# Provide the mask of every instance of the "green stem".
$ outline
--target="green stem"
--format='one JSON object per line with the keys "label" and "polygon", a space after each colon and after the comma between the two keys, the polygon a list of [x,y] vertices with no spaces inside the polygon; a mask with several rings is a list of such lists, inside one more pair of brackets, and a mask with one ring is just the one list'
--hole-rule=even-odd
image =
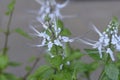
{"label": "green stem", "polygon": [[37,57],[34,63],[33,62],[33,66],[32,66],[30,71],[27,72],[23,78],[23,80],[27,80],[27,78],[32,72],[35,68],[37,64],[40,60],[41,57]]}
{"label": "green stem", "polygon": [[105,65],[108,64],[108,63],[110,59],[109,55],[107,53],[106,57],[107,56],[106,58],[108,59],[105,59],[104,66],[102,71],[98,79],[98,80],[102,80],[105,74]]}
{"label": "green stem", "polygon": [[90,77],[90,76],[89,72],[85,72],[87,80],[91,80]]}
{"label": "green stem", "polygon": [[4,45],[3,54],[6,55],[7,53],[8,46],[7,48],[8,44],[8,38],[10,34],[10,26],[12,19],[14,8],[13,9],[10,14],[9,19],[7,26],[7,29],[5,33],[5,41]]}
{"label": "green stem", "polygon": [[[110,57],[107,53],[106,57],[103,70],[102,71],[100,75],[98,80],[102,80],[105,74],[105,70],[104,72],[105,68],[105,65],[108,64],[109,60],[110,62]],[[112,34],[110,34],[110,39],[109,44],[109,48],[111,48],[112,44],[111,46]]]}
{"label": "green stem", "polygon": [[105,72],[104,71],[105,68],[104,68],[101,73],[98,79],[98,80],[102,80],[104,76]]}
{"label": "green stem", "polygon": [[87,73],[87,79],[90,80],[91,80],[90,77],[89,73],[88,75]]}

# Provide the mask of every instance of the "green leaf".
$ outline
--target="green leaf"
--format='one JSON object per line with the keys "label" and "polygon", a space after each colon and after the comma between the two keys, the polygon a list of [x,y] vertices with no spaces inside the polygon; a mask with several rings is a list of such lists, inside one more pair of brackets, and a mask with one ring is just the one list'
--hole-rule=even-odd
{"label": "green leaf", "polygon": [[120,68],[120,52],[117,52],[116,56],[117,58],[115,62],[116,66]]}
{"label": "green leaf", "polygon": [[118,80],[119,70],[114,64],[109,64],[105,66],[105,72],[108,77],[112,80]]}
{"label": "green leaf", "polygon": [[49,78],[53,76],[51,75],[55,72],[54,71],[50,66],[44,65],[40,67],[39,67],[33,75],[28,78],[28,80],[46,80],[51,79]]}
{"label": "green leaf", "polygon": [[48,28],[46,31],[45,31],[47,35],[52,36],[52,34]]}
{"label": "green leaf", "polygon": [[64,27],[64,25],[62,21],[63,20],[57,19],[56,24],[57,22],[57,27],[61,28],[61,33],[59,33],[63,36],[70,36],[71,34],[70,30]]}
{"label": "green leaf", "polygon": [[58,55],[54,57],[49,60],[51,65],[55,68],[58,68],[56,69],[60,70],[60,64],[61,66],[63,59],[62,61],[62,56],[60,55]]}
{"label": "green leaf", "polygon": [[13,10],[14,10],[14,5],[15,7],[16,0],[12,0],[8,5],[7,9],[8,7],[8,11],[4,14],[9,15],[10,15]]}
{"label": "green leaf", "polygon": [[13,67],[17,67],[21,65],[21,63],[15,62],[9,62],[8,65]]}
{"label": "green leaf", "polygon": [[47,22],[48,21],[49,23],[50,19],[50,18],[48,14],[45,16],[45,21]]}
{"label": "green leaf", "polygon": [[70,30],[66,28],[63,28],[63,29],[60,34],[63,36],[70,36],[71,34]]}
{"label": "green leaf", "polygon": [[93,62],[87,65],[90,66],[89,69],[90,67],[89,71],[91,72],[97,69],[100,65],[98,62]]}
{"label": "green leaf", "polygon": [[97,49],[84,49],[91,58],[96,61],[96,60],[100,60],[100,57]]}
{"label": "green leaf", "polygon": [[115,15],[112,19],[112,24],[110,24],[116,26],[114,27],[119,27],[119,25],[120,25],[117,17]]}
{"label": "green leaf", "polygon": [[51,67],[49,70],[45,71],[46,72],[42,75],[44,80],[49,80],[50,79],[51,80],[52,79],[52,75],[54,75],[54,71]]}
{"label": "green leaf", "polygon": [[80,72],[85,73],[83,72],[88,72],[89,73],[95,70],[99,67],[99,63],[95,62],[89,63],[90,64],[86,63],[85,63],[81,61],[77,61],[72,63],[72,67],[74,71],[74,76],[76,73],[76,75]]}
{"label": "green leaf", "polygon": [[16,28],[14,31],[20,35],[26,38],[31,39],[33,39],[29,36],[31,35],[28,35],[28,33],[26,33],[23,29],[19,28]]}
{"label": "green leaf", "polygon": [[16,0],[12,0],[10,4],[8,5],[8,9],[12,11],[14,8],[15,2],[16,4]]}
{"label": "green leaf", "polygon": [[44,65],[40,67],[36,70],[35,75],[40,75],[41,73],[41,75],[46,71],[50,69],[50,66]]}
{"label": "green leaf", "polygon": [[67,61],[71,61],[74,60],[79,59],[84,55],[79,51],[81,50],[74,50],[72,54],[69,56],[68,55]]}
{"label": "green leaf", "polygon": [[62,20],[58,19],[56,20],[57,26],[58,27],[62,29],[64,28],[64,22],[63,24]]}
{"label": "green leaf", "polygon": [[98,53],[98,50],[96,49],[83,49],[89,54]]}
{"label": "green leaf", "polygon": [[54,75],[53,74],[54,80],[74,80],[72,78],[72,74],[71,76],[70,72],[64,71],[59,73],[58,73]]}
{"label": "green leaf", "polygon": [[[7,79],[8,80],[18,80],[18,79],[15,75],[7,73],[4,73],[4,74]],[[2,80],[1,78],[0,80]]]}
{"label": "green leaf", "polygon": [[8,56],[0,54],[0,70],[2,70],[7,67],[8,63]]}
{"label": "green leaf", "polygon": [[120,61],[120,53],[119,51],[116,55],[116,56]]}
{"label": "green leaf", "polygon": [[77,61],[73,63],[72,62],[72,67],[74,71],[74,74],[77,74],[79,72],[84,72],[88,71],[88,65],[87,64],[80,61],[79,62]]}
{"label": "green leaf", "polygon": [[110,79],[106,76],[103,76],[102,80],[108,80]]}
{"label": "green leaf", "polygon": [[67,44],[66,42],[65,47],[65,54],[66,56],[70,56],[72,54],[73,50],[68,42]]}
{"label": "green leaf", "polygon": [[54,54],[52,55],[61,54],[63,52],[63,48],[60,46],[53,45],[51,49],[50,53]]}
{"label": "green leaf", "polygon": [[5,75],[1,74],[0,75],[0,80],[8,80]]}

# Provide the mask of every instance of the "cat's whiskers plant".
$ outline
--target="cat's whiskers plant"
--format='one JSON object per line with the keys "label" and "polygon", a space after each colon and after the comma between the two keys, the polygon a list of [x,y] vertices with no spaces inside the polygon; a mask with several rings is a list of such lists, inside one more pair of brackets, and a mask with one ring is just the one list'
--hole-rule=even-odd
{"label": "cat's whiskers plant", "polygon": [[[102,73],[99,76],[99,80],[120,80],[119,74],[120,64],[120,53],[119,55],[120,47],[120,37],[118,34],[119,29],[118,29],[120,25],[117,18],[115,17],[113,18],[107,26],[107,29],[106,29],[102,32],[99,31],[95,25],[92,25],[92,29],[99,35],[99,39],[96,41],[85,38],[83,40],[83,38],[89,31],[82,36],[80,37],[72,38],[72,39],[68,37],[72,34],[71,33],[68,28],[64,27],[64,24],[62,20],[63,19],[67,16],[62,16],[60,10],[66,6],[69,0],[66,0],[64,3],[60,4],[58,3],[54,0],[37,0],[35,1],[41,5],[41,6],[37,13],[36,21],[40,24],[36,29],[36,25],[30,25],[30,28],[35,32],[30,35],[40,38],[42,38],[41,42],[36,45],[32,45],[32,46],[37,47],[43,47],[46,49],[44,56],[45,59],[47,63],[48,64],[40,66],[32,75],[33,70],[35,69],[37,64],[41,58],[41,55],[33,59],[33,57],[32,56],[32,61],[34,61],[33,66],[28,66],[26,67],[27,73],[21,78],[20,79],[10,73],[6,73],[5,69],[9,66],[19,66],[19,64],[15,62],[11,62],[8,58],[7,52],[8,42],[8,38],[11,32],[16,32],[21,35],[25,37],[30,39],[31,38],[25,31],[20,28],[17,28],[11,31],[10,28],[10,24],[12,19],[12,15],[14,10],[15,0],[8,5],[8,12],[6,12],[6,15],[10,16],[6,32],[5,33],[6,38],[5,39],[5,44],[3,49],[0,53],[0,80],[51,80],[84,80],[81,78],[87,78],[87,80],[91,80],[91,72],[98,68],[101,64],[103,67]],[[71,47],[70,43],[73,42],[77,41],[77,40],[82,42],[93,47],[95,49],[83,49],[89,54],[82,54],[79,49],[75,49]],[[87,63],[84,62],[79,59],[85,55],[89,55],[93,60],[93,62]],[[39,26],[42,26],[43,30],[41,31],[38,30]]]}
{"label": "cat's whiskers plant", "polygon": [[[65,3],[61,4],[56,3],[56,1],[54,0],[46,0],[42,2],[43,1],[37,0],[36,0],[40,5],[41,3],[41,7],[37,17],[37,21],[41,23],[44,29],[42,32],[40,32],[33,26],[31,26],[31,28],[35,33],[32,34],[32,35],[43,38],[42,43],[35,46],[38,47],[44,47],[48,48],[45,50],[47,51],[46,58],[49,63],[49,65],[47,66],[42,66],[39,68],[42,69],[42,67],[46,67],[45,68],[46,71],[44,71],[43,72],[45,74],[39,73],[40,74],[36,74],[36,73],[29,77],[30,80],[35,79],[40,79],[55,80],[59,80],[63,79],[70,80],[75,80],[77,79],[77,75],[74,71],[74,69],[75,68],[71,67],[74,63],[74,58],[75,60],[82,56],[79,52],[79,50],[75,50],[70,47],[69,43],[74,41],[76,39],[71,39],[67,36],[71,35],[71,33],[68,29],[64,27],[62,20],[63,17],[62,16],[60,13],[60,9],[64,7],[65,7],[69,0],[66,1]],[[42,76],[44,75],[46,76],[46,72],[47,71],[46,68],[50,68],[48,69],[52,70],[48,77],[47,78]],[[36,77],[34,76],[39,75],[41,74],[43,75]],[[41,70],[38,71],[40,71],[41,72]]]}
{"label": "cat's whiskers plant", "polygon": [[[39,47],[42,46],[46,45],[45,42],[48,41],[48,48],[49,46],[48,50],[50,50],[50,48],[51,48],[53,44],[50,39],[50,37],[56,38],[60,38],[55,40],[54,39],[54,43],[58,45],[58,44],[61,45],[62,45],[60,42],[59,40],[65,41],[66,42],[73,41],[68,39],[70,38],[63,36],[64,37],[58,36],[61,31],[62,30],[58,27],[57,26],[57,18],[58,18],[62,19],[63,17],[60,13],[60,9],[66,6],[69,0],[68,0],[64,3],[63,4],[59,4],[54,0],[49,1],[49,0],[42,1],[38,0],[36,0],[41,6],[41,7],[38,13],[39,15],[37,17],[37,21],[40,22],[45,30],[46,31],[39,33],[41,32],[38,32],[33,26],[32,29],[38,33],[38,35],[34,34],[35,35],[41,37],[43,37],[44,38],[41,45],[35,45]],[[46,32],[51,33],[51,35],[46,34]]]}
{"label": "cat's whiskers plant", "polygon": [[[115,54],[116,50],[117,52],[120,51],[120,46],[119,41],[120,43],[120,37],[118,33],[118,30],[120,25],[117,18],[115,16],[110,22],[108,25],[106,30],[102,33],[93,25],[92,25],[94,30],[99,34],[99,38],[98,41],[93,41],[88,39],[88,41],[82,39],[78,39],[81,41],[86,44],[90,45],[94,48],[97,49],[99,54],[100,54],[100,58],[102,58],[102,59],[98,61],[103,61],[103,65],[104,65],[102,72],[100,75],[98,80],[107,80],[109,79],[114,80],[118,80],[119,70],[117,65],[115,65],[119,63],[119,60],[116,60],[114,56],[119,54],[120,53]],[[90,50],[88,51],[92,51],[94,50]],[[119,57],[117,56],[116,56],[117,58]]]}
{"label": "cat's whiskers plant", "polygon": [[[55,0],[51,1],[47,0],[42,3],[41,0],[40,2],[38,0],[36,1],[43,4],[42,5],[40,11],[40,15],[42,16],[38,16],[37,19],[42,25],[44,29],[44,31],[42,32],[40,32],[32,26],[31,25],[31,29],[32,29],[37,33],[32,34],[38,37],[42,37],[43,38],[42,43],[43,44],[37,45],[35,46],[40,47],[47,46],[48,50],[47,48],[48,53],[51,55],[52,59],[54,55],[51,53],[50,52],[53,46],[58,46],[62,48],[64,48],[64,44],[63,43],[69,42],[73,42],[73,39],[68,39],[70,38],[66,36],[62,36],[61,33],[63,25],[62,27],[58,27],[58,22],[59,18],[62,18],[62,15],[60,15],[59,10],[60,7],[61,8],[65,6],[67,2],[66,1],[63,5],[62,3],[61,5],[56,3]],[[44,7],[46,9],[41,9]],[[62,54],[64,53],[60,54],[60,55],[64,55]],[[56,9],[54,9],[52,8],[56,8]],[[59,7],[57,8],[55,7]],[[50,11],[51,10],[53,11]]]}
{"label": "cat's whiskers plant", "polygon": [[[33,59],[32,57],[32,61],[35,61],[31,67],[29,66],[26,67],[27,72],[22,78],[18,78],[14,75],[10,73],[8,73],[4,70],[9,66],[13,66],[11,67],[19,66],[19,63],[13,62],[10,61],[7,54],[8,53],[7,48],[8,50],[8,38],[10,34],[10,33],[15,32],[27,38],[31,39],[31,37],[25,32],[21,28],[17,28],[13,30],[10,30],[10,26],[14,9],[15,4],[15,0],[11,0],[13,1],[8,5],[8,10],[6,13],[7,16],[10,16],[9,21],[7,26],[7,30],[3,30],[5,31],[5,44],[3,49],[1,50],[0,55],[0,80],[77,80],[82,80],[83,76],[89,80],[91,80],[91,72],[98,68],[101,65],[103,65],[103,69],[101,74],[99,75],[99,79],[97,80],[120,80],[119,74],[120,64],[120,53],[119,55],[120,47],[120,37],[118,33],[120,29],[118,29],[120,25],[117,18],[115,17],[113,18],[107,26],[107,29],[106,29],[102,32],[99,31],[95,25],[92,25],[92,29],[99,35],[99,39],[96,41],[85,38],[83,40],[84,35],[80,37],[72,38],[72,39],[68,37],[72,34],[71,33],[65,26],[64,28],[64,24],[62,20],[63,18],[64,20],[65,16],[61,15],[60,10],[66,6],[69,0],[66,0],[64,3],[60,4],[58,3],[54,0],[37,0],[35,1],[41,5],[40,9],[37,13],[37,15],[36,19],[39,24],[37,28],[36,27],[35,25],[30,25],[30,28],[35,32],[30,35],[40,38],[42,38],[41,43],[36,44],[38,45],[32,45],[35,47],[44,47],[46,50],[45,56],[44,56],[47,63],[48,64],[40,66],[32,75],[33,70],[35,69],[37,64],[41,58],[41,55]],[[83,49],[89,54],[82,54],[79,49],[75,49],[71,47],[70,43],[76,41],[76,40],[80,41],[84,43],[93,47],[95,49]],[[93,60],[94,61],[90,63],[86,63],[80,60],[84,55],[89,55]],[[43,31],[41,31],[41,32],[37,29],[39,26],[43,26]],[[80,75],[79,79],[78,78]]]}

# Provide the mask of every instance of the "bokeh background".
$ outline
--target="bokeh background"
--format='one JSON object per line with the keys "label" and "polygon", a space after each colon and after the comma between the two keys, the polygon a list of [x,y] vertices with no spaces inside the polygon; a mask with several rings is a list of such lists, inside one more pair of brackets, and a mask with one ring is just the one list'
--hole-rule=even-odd
{"label": "bokeh background", "polygon": [[[65,19],[64,20],[65,27],[67,27],[71,30],[72,34],[71,39],[72,37],[83,36],[88,37],[88,38],[96,40],[98,36],[97,35],[94,31],[91,30],[90,23],[91,23],[95,24],[100,31],[103,31],[111,18],[113,17],[111,16],[118,16],[116,17],[120,18],[120,0],[70,0],[69,4],[63,9],[61,11],[62,14],[65,15],[75,15],[76,17]],[[9,36],[9,42],[8,47],[9,45],[9,50],[8,55],[9,55],[11,60],[13,61],[17,61],[24,64],[21,66],[16,68],[12,68],[10,67],[6,70],[9,72],[11,72],[17,75],[18,76],[23,76],[25,73],[25,66],[28,65],[33,65],[27,61],[32,56],[41,56],[41,59],[37,66],[39,66],[43,64],[45,64],[45,62],[43,58],[44,50],[46,49],[41,48],[31,47],[30,45],[36,44],[40,44],[40,40],[36,38],[31,40],[25,38],[15,33],[13,33],[13,34]],[[32,24],[33,20],[35,20],[36,14],[28,13],[31,11],[35,11],[39,10],[40,6],[39,4],[34,1],[36,0],[16,0],[16,4],[11,25],[11,30],[18,27],[23,28],[27,33],[31,33],[34,32],[30,29],[29,25]],[[8,22],[9,17],[4,15],[7,9],[7,4],[11,1],[9,0],[0,0],[0,28],[6,28],[7,20]],[[82,49],[87,47],[88,48],[92,48],[79,42],[76,42],[71,44],[74,48],[77,48]],[[91,76],[91,80],[97,80],[101,68],[92,73]],[[4,42],[4,36],[1,32],[0,34],[0,50],[3,46]],[[82,60],[88,61],[92,60],[87,57],[84,57],[84,59]],[[57,1],[61,3],[65,1],[63,0],[59,0]],[[39,28],[42,29],[42,26]],[[87,34],[85,33],[88,32]]]}

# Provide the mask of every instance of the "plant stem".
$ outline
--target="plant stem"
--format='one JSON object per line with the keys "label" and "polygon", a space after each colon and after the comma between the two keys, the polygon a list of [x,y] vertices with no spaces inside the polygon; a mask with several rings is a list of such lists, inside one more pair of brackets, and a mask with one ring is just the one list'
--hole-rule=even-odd
{"label": "plant stem", "polygon": [[37,57],[34,63],[33,64],[33,65],[30,70],[30,71],[27,72],[23,78],[23,80],[27,80],[27,78],[32,72],[35,68],[37,64],[40,60],[41,57]]}
{"label": "plant stem", "polygon": [[87,80],[91,80],[90,77],[90,76],[89,72],[85,72],[87,79]]}
{"label": "plant stem", "polygon": [[5,41],[3,50],[3,54],[6,55],[7,53],[8,46],[7,48],[8,44],[8,38],[10,34],[10,26],[12,19],[14,8],[13,9],[10,14],[9,19],[7,26],[7,29],[5,33]]}
{"label": "plant stem", "polygon": [[90,80],[91,80],[89,75],[88,74],[87,79]]}
{"label": "plant stem", "polygon": [[98,80],[102,80],[105,73],[104,70],[106,68],[104,68],[101,73],[98,79]]}

